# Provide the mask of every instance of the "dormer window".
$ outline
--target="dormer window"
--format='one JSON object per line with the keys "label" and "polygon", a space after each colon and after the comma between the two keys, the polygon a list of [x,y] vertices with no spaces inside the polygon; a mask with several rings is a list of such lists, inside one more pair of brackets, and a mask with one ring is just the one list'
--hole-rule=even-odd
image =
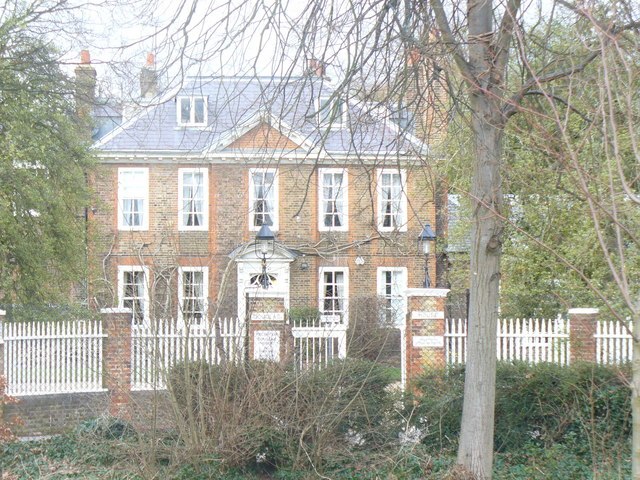
{"label": "dormer window", "polygon": [[206,126],[207,122],[207,99],[203,96],[193,96],[191,97],[178,97],[177,102],[177,121],[179,126]]}
{"label": "dormer window", "polygon": [[407,131],[412,132],[414,120],[413,115],[409,108],[401,102],[399,102],[392,113],[392,119],[399,127],[401,132]]}
{"label": "dormer window", "polygon": [[329,96],[321,96],[318,101],[318,121],[320,127],[338,128],[342,126],[344,118],[344,102],[340,99]]}

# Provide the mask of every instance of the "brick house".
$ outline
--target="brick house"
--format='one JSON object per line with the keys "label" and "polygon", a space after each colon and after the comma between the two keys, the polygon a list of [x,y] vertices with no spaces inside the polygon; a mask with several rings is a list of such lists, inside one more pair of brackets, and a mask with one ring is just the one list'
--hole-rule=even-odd
{"label": "brick house", "polygon": [[[394,124],[395,115],[385,108],[342,96],[316,65],[307,75],[293,78],[259,77],[191,77],[179,89],[156,96],[157,86],[147,66],[140,83],[148,104],[94,144],[100,164],[91,181],[98,200],[90,215],[90,296],[98,306],[133,307],[134,324],[165,317],[197,325],[203,317],[246,317],[247,298],[264,295],[281,299],[286,310],[315,309],[329,321],[346,324],[354,306],[365,299],[382,298],[381,307],[398,326],[405,320],[407,287],[422,287],[425,280],[425,259],[416,242],[425,224],[436,225],[435,182],[428,164],[428,146]],[[266,279],[254,237],[264,224],[277,236],[266,262]],[[430,283],[435,284],[436,262],[434,254],[428,256]]]}

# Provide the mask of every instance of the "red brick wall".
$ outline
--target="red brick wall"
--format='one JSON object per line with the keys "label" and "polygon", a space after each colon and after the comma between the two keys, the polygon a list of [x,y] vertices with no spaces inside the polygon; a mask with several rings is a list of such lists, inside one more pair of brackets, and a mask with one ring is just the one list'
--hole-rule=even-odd
{"label": "red brick wall", "polygon": [[[409,286],[420,286],[423,280],[424,259],[417,249],[416,239],[425,221],[435,227],[434,180],[429,170],[420,165],[406,165],[408,206],[408,232],[377,232],[377,167],[354,160],[348,167],[349,183],[349,232],[318,232],[318,172],[313,158],[295,162],[279,160],[280,153],[266,151],[264,161],[251,163],[239,158],[218,160],[208,166],[209,200],[209,231],[178,232],[178,168],[198,165],[148,158],[144,164],[123,163],[101,164],[93,182],[99,199],[93,216],[91,245],[92,269],[91,290],[100,307],[117,305],[117,265],[148,265],[152,274],[151,283],[153,288],[155,274],[161,273],[165,279],[171,279],[169,299],[175,307],[176,265],[207,266],[209,270],[209,294],[212,304],[216,303],[222,278],[232,250],[253,240],[255,234],[248,226],[248,212],[249,168],[266,166],[279,168],[279,222],[278,241],[304,253],[309,268],[303,271],[301,257],[291,264],[291,304],[317,304],[318,268],[324,266],[349,266],[350,298],[377,295],[376,270],[379,266],[407,267]],[[117,177],[118,167],[149,166],[150,202],[148,231],[118,231],[117,226]],[[231,271],[220,314],[234,315],[237,292],[235,271]],[[278,146],[283,141],[260,127],[252,131],[258,143],[274,138]],[[430,272],[433,283],[436,277],[435,260],[430,258]],[[359,266],[354,263],[357,257],[364,258],[364,264]],[[245,135],[241,145],[250,145],[250,138]],[[390,160],[386,168],[396,168]]]}
{"label": "red brick wall", "polygon": [[598,316],[598,310],[590,308],[576,308],[569,310],[570,327],[571,363],[583,361],[592,362],[596,362],[596,340],[594,336],[596,332],[596,324]]}
{"label": "red brick wall", "polygon": [[104,340],[104,362],[105,386],[109,392],[109,414],[124,418],[130,418],[131,414],[130,408],[131,402],[131,311],[126,309],[106,309],[102,311],[104,315],[104,329],[107,336]]}
{"label": "red brick wall", "polygon": [[[407,318],[406,349],[407,380],[409,383],[427,367],[440,368],[445,366],[444,335],[445,331],[444,310],[444,301],[448,290],[438,289],[416,289],[416,291],[408,293],[408,313]],[[441,346],[424,347],[416,346],[413,340],[417,337],[438,337],[442,339]],[[438,316],[441,318],[421,318],[425,312],[434,317]],[[426,292],[435,292],[430,295]]]}

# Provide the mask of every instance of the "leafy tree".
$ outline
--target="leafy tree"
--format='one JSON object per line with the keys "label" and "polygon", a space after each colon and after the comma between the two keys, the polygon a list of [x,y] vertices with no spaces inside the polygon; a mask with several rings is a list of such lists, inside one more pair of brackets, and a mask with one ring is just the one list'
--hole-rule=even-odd
{"label": "leafy tree", "polygon": [[91,161],[88,144],[73,106],[73,85],[60,69],[55,51],[41,39],[20,26],[14,16],[0,25],[0,172],[0,301],[7,302],[55,301],[69,294],[71,284],[80,278],[85,260],[84,207],[88,197],[85,185],[85,172]]}

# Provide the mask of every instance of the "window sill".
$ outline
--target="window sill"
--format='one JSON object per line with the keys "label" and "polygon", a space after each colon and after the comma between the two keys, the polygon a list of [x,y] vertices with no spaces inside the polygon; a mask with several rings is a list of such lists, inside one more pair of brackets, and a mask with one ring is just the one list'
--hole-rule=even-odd
{"label": "window sill", "polygon": [[148,226],[134,227],[119,226],[118,229],[120,231],[147,231],[149,230]]}
{"label": "window sill", "polygon": [[181,232],[201,232],[205,231],[205,232],[209,230],[208,225],[203,225],[205,226],[193,227],[186,227],[184,226],[178,227],[178,231]]}

